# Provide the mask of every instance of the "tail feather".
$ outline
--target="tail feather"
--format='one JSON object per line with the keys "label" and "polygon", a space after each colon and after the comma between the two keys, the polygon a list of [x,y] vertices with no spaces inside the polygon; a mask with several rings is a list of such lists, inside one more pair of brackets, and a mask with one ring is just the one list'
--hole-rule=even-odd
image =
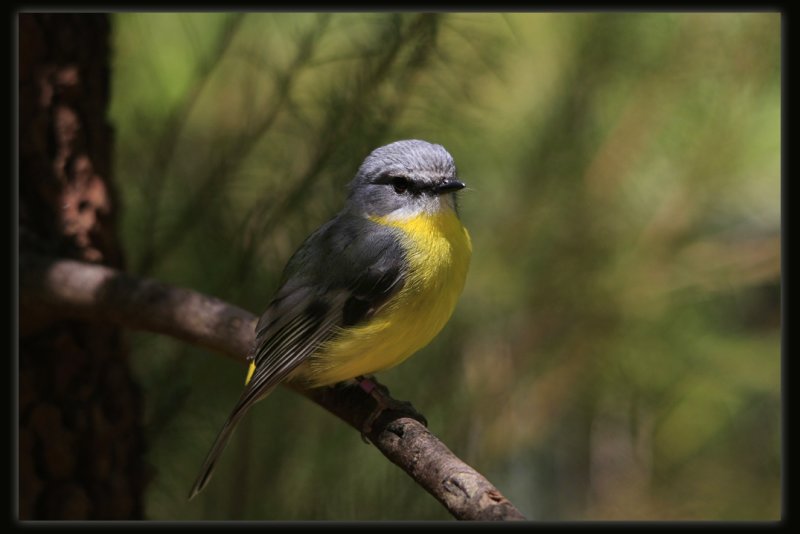
{"label": "tail feather", "polygon": [[193,499],[197,494],[203,490],[208,483],[210,479],[219,457],[224,450],[236,426],[248,410],[254,404],[264,398],[274,389],[275,385],[271,384],[263,388],[263,390],[259,395],[255,396],[248,394],[249,389],[245,390],[220,431],[209,452],[206,457],[199,474],[189,494],[189,500]]}
{"label": "tail feather", "polygon": [[244,413],[244,409],[233,413],[225,423],[218,435],[205,459],[199,474],[189,494],[189,500],[193,499],[197,494],[205,488],[210,479],[219,457],[225,448],[236,426]]}

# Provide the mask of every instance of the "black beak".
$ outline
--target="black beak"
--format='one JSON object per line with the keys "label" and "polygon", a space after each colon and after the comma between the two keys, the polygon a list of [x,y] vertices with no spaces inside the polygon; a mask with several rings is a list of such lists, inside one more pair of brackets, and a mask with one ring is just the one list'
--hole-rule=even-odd
{"label": "black beak", "polygon": [[456,179],[446,179],[438,185],[436,185],[434,191],[438,194],[442,194],[454,192],[463,189],[466,185],[466,184]]}

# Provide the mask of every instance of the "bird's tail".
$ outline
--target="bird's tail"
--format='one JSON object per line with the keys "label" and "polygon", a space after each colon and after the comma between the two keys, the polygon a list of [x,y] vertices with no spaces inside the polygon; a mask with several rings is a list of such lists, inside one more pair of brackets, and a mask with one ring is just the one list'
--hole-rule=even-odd
{"label": "bird's tail", "polygon": [[274,386],[266,388],[264,392],[257,396],[248,394],[248,389],[244,392],[224,424],[205,459],[200,472],[189,494],[189,500],[195,497],[208,484],[218,459],[225,448],[236,426],[244,415],[253,404],[262,399],[274,389]]}
{"label": "bird's tail", "polygon": [[189,500],[193,499],[199,492],[203,490],[208,483],[210,479],[219,457],[225,448],[231,435],[244,412],[240,411],[237,413],[233,413],[224,424],[210,450],[206,457],[199,474],[189,494]]}

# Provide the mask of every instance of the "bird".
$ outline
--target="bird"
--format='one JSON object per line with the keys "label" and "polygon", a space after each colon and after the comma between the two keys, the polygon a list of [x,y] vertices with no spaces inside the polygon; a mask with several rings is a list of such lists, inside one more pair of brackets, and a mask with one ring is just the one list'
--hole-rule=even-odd
{"label": "bird", "polygon": [[460,220],[457,193],[466,186],[459,178],[453,158],[444,146],[417,139],[399,140],[372,150],[363,161],[350,183],[343,209],[307,237],[286,264],[278,288],[255,327],[256,339],[247,357],[249,364],[243,391],[211,447],[189,495],[190,500],[206,487],[219,457],[238,422],[253,405],[268,395],[279,383],[290,382],[305,388],[317,388],[359,379],[397,365],[427,345],[448,322],[464,287],[472,253],[471,236]]}

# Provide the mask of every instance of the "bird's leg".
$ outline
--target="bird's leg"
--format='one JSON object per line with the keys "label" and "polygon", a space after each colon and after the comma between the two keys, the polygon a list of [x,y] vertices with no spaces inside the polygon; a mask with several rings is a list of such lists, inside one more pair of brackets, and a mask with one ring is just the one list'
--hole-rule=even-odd
{"label": "bird's leg", "polygon": [[356,379],[360,388],[372,397],[376,402],[376,407],[371,413],[362,425],[361,434],[361,438],[364,443],[370,443],[366,436],[372,430],[372,425],[379,415],[387,408],[386,395],[378,388],[378,384],[370,378],[363,376],[358,376]]}
{"label": "bird's leg", "polygon": [[372,397],[376,403],[376,407],[367,418],[363,424],[361,431],[361,438],[365,443],[369,443],[366,436],[372,431],[372,425],[381,414],[388,409],[403,412],[427,426],[427,421],[423,415],[417,412],[409,402],[396,400],[388,395],[388,389],[371,378],[366,376],[358,376],[355,379],[361,389]]}

